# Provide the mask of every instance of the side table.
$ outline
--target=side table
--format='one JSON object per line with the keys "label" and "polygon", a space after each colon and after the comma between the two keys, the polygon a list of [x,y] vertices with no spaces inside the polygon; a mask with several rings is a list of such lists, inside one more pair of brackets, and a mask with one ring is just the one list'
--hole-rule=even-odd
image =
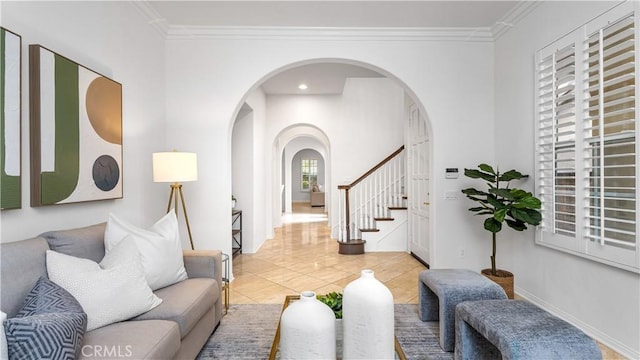
{"label": "side table", "polygon": [[229,254],[222,253],[223,272],[222,277],[222,289],[224,293],[224,316],[228,313],[230,303],[229,298],[230,298],[229,273]]}

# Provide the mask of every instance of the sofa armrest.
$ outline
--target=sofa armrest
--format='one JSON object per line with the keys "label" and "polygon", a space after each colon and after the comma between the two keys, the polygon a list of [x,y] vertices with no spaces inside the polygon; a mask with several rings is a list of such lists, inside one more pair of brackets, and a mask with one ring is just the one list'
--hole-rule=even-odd
{"label": "sofa armrest", "polygon": [[184,265],[189,278],[212,278],[218,281],[221,287],[222,285],[222,254],[220,250],[183,250]]}

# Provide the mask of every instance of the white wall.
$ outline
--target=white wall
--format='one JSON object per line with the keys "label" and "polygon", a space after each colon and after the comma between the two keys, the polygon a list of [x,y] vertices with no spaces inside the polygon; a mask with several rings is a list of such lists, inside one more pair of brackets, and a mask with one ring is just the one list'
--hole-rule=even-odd
{"label": "white wall", "polygon": [[253,146],[253,159],[254,157],[253,169],[254,181],[252,182],[253,188],[253,209],[254,213],[252,238],[247,250],[251,252],[256,252],[266,239],[270,237],[271,230],[267,225],[267,219],[271,218],[270,208],[267,203],[273,201],[269,195],[272,186],[271,177],[267,176],[267,168],[270,163],[266,144],[272,142],[267,142],[265,138],[266,120],[266,98],[262,90],[258,88],[248,97],[247,102],[254,109],[253,134],[254,141]]}
{"label": "white wall", "polygon": [[[243,251],[251,249],[253,243],[254,217],[253,205],[254,193],[253,185],[254,181],[254,161],[253,157],[254,141],[254,136],[253,132],[254,124],[254,111],[251,110],[238,118],[234,124],[232,142],[232,193],[236,199],[236,204],[235,209],[242,210],[242,223],[243,227],[242,231]],[[229,221],[231,221],[231,214],[229,214]],[[233,241],[229,235],[229,242]]]}
{"label": "white wall", "polygon": [[344,180],[353,181],[403,145],[404,135],[404,94],[403,90],[396,81],[382,78],[351,78],[346,81],[341,100],[341,114],[337,121],[333,121],[329,137],[333,140],[335,154],[340,154],[339,158],[334,158],[332,167],[336,185],[344,184]]}
{"label": "white wall", "polygon": [[265,146],[264,131],[266,119],[266,114],[265,96],[261,89],[255,89],[246,100],[246,106],[252,110],[244,116],[239,117],[234,124],[232,139],[232,167],[233,183],[232,190],[238,201],[236,208],[243,210],[243,252],[254,253],[270,235],[266,226],[266,219],[270,216],[270,212],[266,205],[266,201],[270,194],[265,189],[271,187],[271,180],[266,176],[267,156],[264,150]]}
{"label": "white wall", "polygon": [[[151,153],[158,151],[166,151],[165,142],[165,41],[162,36],[147,25],[144,19],[129,2],[1,2],[1,20],[2,26],[22,35],[22,210],[1,211],[1,242],[7,242],[35,236],[45,231],[83,226],[106,221],[110,211],[138,226],[148,226],[165,212],[169,188],[168,184],[152,183]],[[124,199],[30,208],[29,135],[29,103],[28,44],[40,44],[85,66],[114,79],[123,85],[123,182]],[[189,247],[186,235],[182,237],[184,246]]]}
{"label": "white wall", "polygon": [[[534,244],[534,231],[530,231],[522,234],[500,232],[498,259],[515,274],[516,291],[579,326],[611,347],[632,358],[640,358],[640,275],[634,274]],[[505,169],[514,167],[526,173],[534,174],[534,55],[537,50],[576,28],[615,4],[611,2],[545,2],[496,42],[496,157],[499,164]],[[533,190],[533,179],[525,183],[528,190]]]}

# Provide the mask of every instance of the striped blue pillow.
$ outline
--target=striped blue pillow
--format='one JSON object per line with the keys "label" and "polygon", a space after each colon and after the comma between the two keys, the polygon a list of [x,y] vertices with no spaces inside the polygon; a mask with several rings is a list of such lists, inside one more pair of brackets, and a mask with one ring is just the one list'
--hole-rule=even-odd
{"label": "striped blue pillow", "polygon": [[75,359],[79,354],[87,324],[87,315],[74,297],[61,287],[42,276],[27,296],[22,308],[16,316],[4,322],[8,351],[10,359]]}

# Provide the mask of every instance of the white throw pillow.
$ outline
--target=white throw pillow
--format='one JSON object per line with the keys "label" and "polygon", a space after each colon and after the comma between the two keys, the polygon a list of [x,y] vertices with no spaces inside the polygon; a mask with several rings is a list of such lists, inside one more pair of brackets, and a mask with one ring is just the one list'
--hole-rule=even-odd
{"label": "white throw pillow", "polygon": [[147,281],[153,291],[187,279],[179,233],[177,219],[174,212],[170,211],[147,230],[139,228],[124,221],[110,213],[105,232],[105,249],[107,254],[122,241],[133,241],[137,247],[140,254]]}
{"label": "white throw pillow", "polygon": [[4,322],[7,318],[7,314],[1,311],[0,312],[0,360],[7,360],[8,358],[8,350],[5,332],[4,327]]}
{"label": "white throw pillow", "polygon": [[131,242],[122,242],[108,253],[99,264],[91,260],[79,258],[63,254],[50,250],[46,250],[46,263],[48,275],[51,281],[59,285],[75,297],[87,314],[88,320],[87,327],[88,331],[116,322],[123,321],[141,314],[154,308],[162,302],[150,289],[145,278],[144,272],[136,246]]}

